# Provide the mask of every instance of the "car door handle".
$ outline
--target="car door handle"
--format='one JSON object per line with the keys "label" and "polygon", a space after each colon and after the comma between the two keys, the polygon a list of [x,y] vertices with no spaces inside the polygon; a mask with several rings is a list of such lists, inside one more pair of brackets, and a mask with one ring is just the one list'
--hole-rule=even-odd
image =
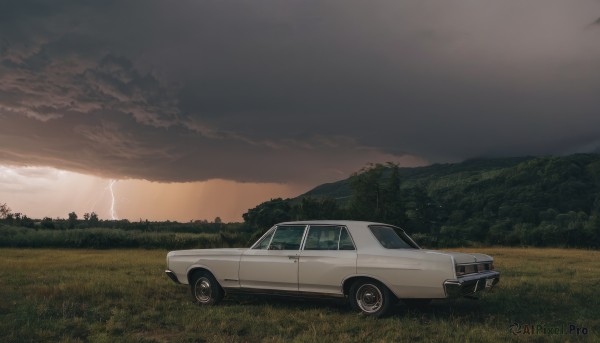
{"label": "car door handle", "polygon": [[296,261],[298,260],[299,256],[288,256],[288,257],[291,261],[292,259]]}

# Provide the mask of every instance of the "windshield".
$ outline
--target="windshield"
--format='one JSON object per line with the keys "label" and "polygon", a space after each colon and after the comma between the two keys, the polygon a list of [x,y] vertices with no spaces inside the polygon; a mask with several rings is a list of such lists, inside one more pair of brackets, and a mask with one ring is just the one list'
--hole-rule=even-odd
{"label": "windshield", "polygon": [[384,248],[389,249],[419,249],[419,247],[408,237],[404,231],[398,228],[389,226],[375,225],[370,225],[369,228],[375,237]]}

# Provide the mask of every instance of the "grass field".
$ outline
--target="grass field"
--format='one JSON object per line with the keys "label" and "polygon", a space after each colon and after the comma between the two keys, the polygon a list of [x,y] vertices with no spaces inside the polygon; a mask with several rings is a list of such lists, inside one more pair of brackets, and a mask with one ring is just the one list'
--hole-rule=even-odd
{"label": "grass field", "polygon": [[[366,342],[416,341],[437,342],[499,342],[512,341],[531,342],[600,341],[600,251],[551,249],[479,248],[459,250],[485,252],[494,256],[503,277],[497,289],[478,300],[435,301],[425,309],[408,309],[400,304],[391,316],[378,320],[364,317],[335,302],[238,297],[225,300],[219,307],[201,308],[192,303],[188,287],[174,284],[163,275],[166,250],[65,250],[39,249],[0,249],[0,342],[261,342]],[[509,327],[514,323],[520,324],[521,333],[513,335]],[[580,329],[580,335],[568,334],[570,324]],[[535,326],[534,334],[526,334],[529,327],[524,325]]]}

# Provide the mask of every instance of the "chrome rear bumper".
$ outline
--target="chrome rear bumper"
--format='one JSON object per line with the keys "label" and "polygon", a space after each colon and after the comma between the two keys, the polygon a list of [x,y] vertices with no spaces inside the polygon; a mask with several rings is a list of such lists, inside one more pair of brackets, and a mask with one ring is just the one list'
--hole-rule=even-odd
{"label": "chrome rear bumper", "polygon": [[456,280],[448,280],[444,282],[444,289],[447,297],[452,298],[471,295],[481,291],[490,291],[499,281],[500,277],[500,273],[495,271],[487,271],[479,273],[472,274],[460,277]]}
{"label": "chrome rear bumper", "polygon": [[174,282],[178,284],[180,283],[177,277],[173,271],[169,270],[165,270],[166,275]]}

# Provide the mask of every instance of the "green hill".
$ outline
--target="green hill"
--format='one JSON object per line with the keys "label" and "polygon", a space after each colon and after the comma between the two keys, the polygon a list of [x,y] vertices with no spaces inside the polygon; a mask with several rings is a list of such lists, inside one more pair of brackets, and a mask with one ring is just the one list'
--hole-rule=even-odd
{"label": "green hill", "polygon": [[[455,164],[436,164],[429,166],[413,168],[400,168],[400,177],[409,184],[413,185],[420,184],[428,178],[433,178],[448,177],[455,176],[459,177],[484,171],[497,170],[516,166],[519,163],[533,159],[533,157],[520,157],[518,158],[490,159],[474,159]],[[296,201],[300,199],[308,197],[317,198],[333,198],[343,203],[347,203],[352,194],[352,189],[350,183],[350,178],[335,182],[322,184],[303,194],[291,200]],[[389,173],[389,169],[383,172],[386,177]]]}
{"label": "green hill", "polygon": [[[277,212],[277,219],[357,219],[382,221],[402,226],[420,241],[428,245],[451,245],[480,242],[485,244],[516,245],[600,247],[600,154],[578,154],[561,157],[529,157],[494,159],[476,159],[454,164],[438,164],[416,168],[395,168],[391,165],[373,165],[345,180],[321,185],[293,199],[277,199],[261,204],[244,215],[247,223],[256,225],[269,223],[271,211]],[[263,219],[255,221],[259,212]]]}

